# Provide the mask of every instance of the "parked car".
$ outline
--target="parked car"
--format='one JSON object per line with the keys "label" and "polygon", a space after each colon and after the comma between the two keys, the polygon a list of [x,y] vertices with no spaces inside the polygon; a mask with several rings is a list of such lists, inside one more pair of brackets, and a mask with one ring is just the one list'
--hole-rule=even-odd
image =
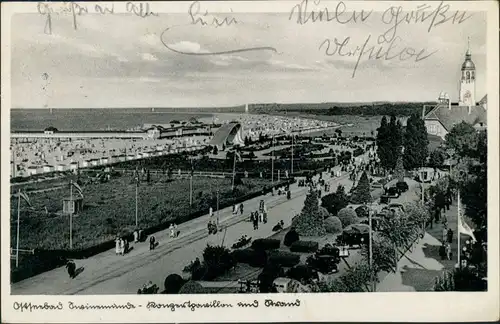
{"label": "parked car", "polygon": [[310,267],[316,271],[325,274],[338,273],[338,264],[341,260],[339,258],[331,255],[320,255],[316,254],[308,257],[306,261],[307,266]]}
{"label": "parked car", "polygon": [[396,187],[391,187],[387,189],[386,195],[390,197],[391,198],[399,198],[401,193],[400,190]]}
{"label": "parked car", "polygon": [[396,183],[396,188],[398,188],[401,193],[404,192],[406,192],[409,188],[408,184],[405,182],[404,181]]}
{"label": "parked car", "polygon": [[388,204],[390,201],[391,197],[387,195],[383,194],[385,195],[382,195],[380,198],[380,204]]}
{"label": "parked car", "polygon": [[388,208],[391,209],[398,209],[402,212],[405,212],[404,206],[402,204],[398,203],[392,203],[388,205]]}

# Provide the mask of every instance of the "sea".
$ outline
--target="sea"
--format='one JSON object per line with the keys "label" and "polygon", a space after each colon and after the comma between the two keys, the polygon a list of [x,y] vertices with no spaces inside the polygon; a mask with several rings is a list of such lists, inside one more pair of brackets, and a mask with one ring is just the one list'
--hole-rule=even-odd
{"label": "sea", "polygon": [[145,124],[165,124],[175,120],[182,121],[191,119],[212,118],[212,113],[196,112],[187,112],[171,111],[159,109],[154,110],[142,108],[71,109],[56,108],[51,111],[48,109],[11,109],[11,132],[43,131],[46,128],[51,126],[56,128],[60,131],[99,131],[106,130],[121,131],[141,128]]}

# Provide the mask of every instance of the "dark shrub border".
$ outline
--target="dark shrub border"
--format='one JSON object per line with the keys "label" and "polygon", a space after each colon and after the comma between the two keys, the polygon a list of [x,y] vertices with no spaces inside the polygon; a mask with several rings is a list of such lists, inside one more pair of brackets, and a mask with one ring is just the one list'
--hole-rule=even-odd
{"label": "dark shrub border", "polygon": [[305,253],[313,252],[317,251],[319,247],[319,243],[318,242],[310,241],[299,241],[301,240],[294,242],[290,247],[290,251],[295,252],[307,252]]}

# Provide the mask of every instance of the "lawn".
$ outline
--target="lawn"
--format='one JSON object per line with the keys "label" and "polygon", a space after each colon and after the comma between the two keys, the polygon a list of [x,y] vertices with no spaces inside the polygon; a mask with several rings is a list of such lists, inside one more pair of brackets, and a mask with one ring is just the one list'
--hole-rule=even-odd
{"label": "lawn", "polygon": [[[164,179],[149,184],[145,182],[141,183],[138,190],[138,217],[139,227],[145,228],[160,224],[174,221],[178,224],[188,220],[189,215],[199,210],[207,211],[212,203],[216,209],[216,189],[220,189],[219,204],[230,201],[237,197],[262,190],[263,186],[270,184],[270,180],[247,178],[242,180],[242,184],[236,187],[234,195],[231,191],[231,178],[209,178],[193,177],[193,205],[189,207],[189,193],[190,183],[189,179],[178,179],[168,182]],[[112,239],[120,232],[133,230],[135,226],[135,185],[131,176],[122,176],[111,179],[108,183],[89,184],[83,187],[84,197],[84,210],[73,218],[73,248],[86,248]],[[68,187],[49,191],[29,194],[34,208],[35,212],[21,209],[20,234],[20,247],[28,249],[36,248],[55,249],[67,249],[69,244],[69,217],[61,214],[63,197],[70,196]],[[11,198],[11,244],[15,247],[17,210],[17,199]],[[48,213],[44,213],[46,206]]]}

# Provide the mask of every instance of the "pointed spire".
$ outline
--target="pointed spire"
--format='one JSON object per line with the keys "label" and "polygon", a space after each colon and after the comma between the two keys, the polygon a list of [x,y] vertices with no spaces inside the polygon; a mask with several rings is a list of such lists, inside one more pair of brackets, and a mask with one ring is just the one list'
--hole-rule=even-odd
{"label": "pointed spire", "polygon": [[467,49],[466,56],[469,57],[471,56],[470,45],[470,37],[468,37],[468,45]]}

